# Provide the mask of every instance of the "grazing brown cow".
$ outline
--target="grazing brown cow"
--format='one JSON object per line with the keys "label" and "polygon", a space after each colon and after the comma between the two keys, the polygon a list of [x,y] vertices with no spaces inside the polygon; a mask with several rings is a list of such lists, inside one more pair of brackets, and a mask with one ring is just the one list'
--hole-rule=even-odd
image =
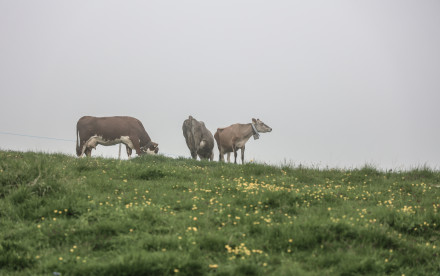
{"label": "grazing brown cow", "polygon": [[234,152],[235,159],[234,163],[237,163],[237,153],[238,149],[241,149],[241,154],[242,164],[244,164],[244,157],[245,145],[251,136],[254,136],[254,140],[259,138],[259,132],[264,133],[273,131],[271,128],[258,119],[252,119],[252,123],[246,124],[234,124],[228,127],[224,128],[218,128],[214,136],[218,146],[219,152],[219,161],[224,161],[224,154],[227,153],[228,155],[228,162],[230,162],[230,153]]}
{"label": "grazing brown cow", "polygon": [[139,120],[135,118],[126,116],[106,117],[101,117],[83,116],[77,123],[77,140],[76,151],[78,158],[84,154],[87,156],[91,156],[92,149],[95,149],[98,144],[106,146],[122,143],[126,145],[126,149],[128,157],[131,158],[132,149],[135,149],[136,153],[139,155],[146,153],[151,154],[156,154],[159,149],[157,143],[152,142],[148,134]]}
{"label": "grazing brown cow", "polygon": [[190,150],[192,158],[196,160],[198,155],[201,160],[208,159],[212,161],[214,156],[213,153],[214,143],[214,139],[212,134],[205,126],[204,122],[198,121],[191,116],[184,121],[182,128],[185,139],[187,145]]}

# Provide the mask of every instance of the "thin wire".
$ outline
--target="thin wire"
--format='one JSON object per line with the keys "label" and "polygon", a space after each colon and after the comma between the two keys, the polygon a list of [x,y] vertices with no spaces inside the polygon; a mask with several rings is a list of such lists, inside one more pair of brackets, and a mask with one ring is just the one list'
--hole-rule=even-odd
{"label": "thin wire", "polygon": [[44,139],[51,140],[64,141],[71,142],[75,142],[75,140],[63,139],[49,137],[39,136],[32,135],[22,134],[7,132],[0,131],[0,134],[7,135],[19,136],[33,138]]}
{"label": "thin wire", "polygon": [[[64,139],[48,137],[31,135],[6,132],[0,131],[0,134],[7,135],[19,136],[23,137],[34,138],[52,140],[62,141],[73,142],[77,142],[74,140]],[[164,156],[173,158],[177,158],[180,157],[172,154],[165,153],[162,153]]]}

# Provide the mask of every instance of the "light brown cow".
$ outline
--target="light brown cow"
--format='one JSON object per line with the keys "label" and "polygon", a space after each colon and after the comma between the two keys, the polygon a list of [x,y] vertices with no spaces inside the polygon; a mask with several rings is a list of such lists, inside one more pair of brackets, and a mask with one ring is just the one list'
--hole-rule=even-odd
{"label": "light brown cow", "polygon": [[91,156],[92,149],[95,149],[98,144],[106,146],[122,143],[126,145],[127,154],[130,159],[133,148],[139,156],[144,153],[155,154],[159,151],[158,143],[152,142],[148,134],[139,120],[135,118],[126,116],[104,117],[83,116],[77,123],[77,141],[76,150],[78,157],[82,156],[84,153],[87,156]]}
{"label": "light brown cow", "polygon": [[262,133],[271,132],[273,128],[271,128],[258,119],[257,120],[253,118],[252,123],[246,124],[234,124],[228,127],[224,128],[218,128],[214,136],[219,150],[219,161],[224,161],[224,154],[227,153],[228,155],[228,162],[230,162],[230,153],[234,151],[234,163],[237,163],[237,153],[238,149],[241,149],[241,154],[242,164],[244,164],[244,157],[245,145],[251,136],[254,136],[254,139],[258,139],[260,131]]}

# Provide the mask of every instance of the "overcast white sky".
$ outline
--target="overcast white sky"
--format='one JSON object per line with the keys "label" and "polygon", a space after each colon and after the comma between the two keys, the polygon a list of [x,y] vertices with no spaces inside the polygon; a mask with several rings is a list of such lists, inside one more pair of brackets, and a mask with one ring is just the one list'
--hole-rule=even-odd
{"label": "overcast white sky", "polygon": [[[248,140],[245,159],[274,164],[286,163],[349,168],[372,164],[385,169],[426,165],[440,169],[440,108],[440,1],[379,0],[375,1],[260,1],[256,0],[236,1],[108,1],[46,1],[0,0],[0,132],[6,132],[71,140],[76,140],[76,122],[83,115],[102,116],[127,115],[140,119],[153,140],[159,144],[160,152],[190,157],[181,129],[183,121],[190,115],[204,122],[211,131],[236,123],[250,123],[252,117],[259,118],[274,129],[271,134],[262,134],[260,140]],[[29,150],[75,154],[75,142],[51,140],[0,134],[0,149]],[[117,157],[118,147],[100,147],[92,154]],[[215,146],[215,160],[218,160],[218,150]]]}

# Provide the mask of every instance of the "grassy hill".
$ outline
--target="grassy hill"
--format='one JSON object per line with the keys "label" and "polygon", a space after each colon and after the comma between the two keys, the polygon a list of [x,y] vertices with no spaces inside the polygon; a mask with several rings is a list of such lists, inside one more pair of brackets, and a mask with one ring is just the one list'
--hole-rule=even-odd
{"label": "grassy hill", "polygon": [[323,170],[303,168],[277,167],[255,164],[238,165],[167,158],[160,156],[145,156],[127,161],[97,158],[76,158],[59,154],[0,151],[0,275],[290,275],[357,275],[361,274],[436,275],[440,274],[440,188],[440,173],[426,168],[403,172],[381,172],[369,167],[351,170]]}

